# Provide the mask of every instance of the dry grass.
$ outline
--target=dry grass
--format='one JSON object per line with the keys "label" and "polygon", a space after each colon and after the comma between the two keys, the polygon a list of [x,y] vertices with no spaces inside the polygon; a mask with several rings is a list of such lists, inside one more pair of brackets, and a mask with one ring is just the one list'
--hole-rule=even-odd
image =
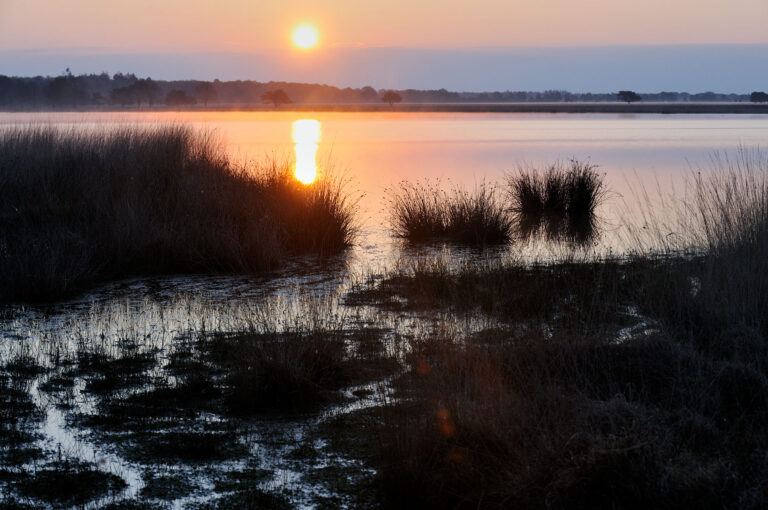
{"label": "dry grass", "polygon": [[511,223],[507,212],[495,186],[484,183],[477,186],[471,191],[456,187],[452,191],[448,192],[440,188],[438,183],[414,183],[403,181],[389,193],[391,229],[394,235],[414,243],[427,242],[441,240],[478,245],[502,243],[509,241],[511,233]]}
{"label": "dry grass", "polygon": [[0,300],[50,300],[76,293],[100,281],[140,274],[207,272],[259,272],[280,266],[292,254],[313,253],[326,256],[341,252],[350,244],[354,233],[353,216],[356,203],[350,201],[343,180],[328,178],[306,187],[291,176],[291,165],[271,161],[246,167],[233,165],[212,133],[197,132],[187,127],[173,125],[148,128],[131,127],[97,132],[38,127],[12,128],[0,132],[0,283]]}

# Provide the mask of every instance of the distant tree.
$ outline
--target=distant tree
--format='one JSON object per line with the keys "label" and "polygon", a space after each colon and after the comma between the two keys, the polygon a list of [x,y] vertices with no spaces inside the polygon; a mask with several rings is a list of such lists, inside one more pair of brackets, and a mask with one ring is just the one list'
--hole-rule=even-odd
{"label": "distant tree", "polygon": [[46,98],[49,103],[55,105],[73,105],[86,103],[88,96],[85,86],[81,80],[68,74],[54,78],[48,82],[44,92]]}
{"label": "distant tree", "polygon": [[206,108],[209,101],[214,101],[217,96],[217,92],[215,87],[213,83],[207,82],[203,82],[198,85],[195,90],[195,94],[198,100],[202,101]]}
{"label": "distant tree", "polygon": [[262,103],[272,103],[275,108],[282,104],[289,104],[293,102],[282,89],[277,89],[265,92],[260,96]]}
{"label": "distant tree", "polygon": [[142,102],[145,101],[151,106],[154,102],[159,100],[161,92],[161,87],[150,78],[139,79],[130,86],[133,90],[138,106],[141,107]]}
{"label": "distant tree", "polygon": [[388,103],[392,107],[394,103],[400,103],[402,100],[402,96],[398,93],[391,90],[387,90],[382,96],[382,101]]}
{"label": "distant tree", "polygon": [[629,103],[640,101],[642,100],[641,96],[633,91],[625,90],[617,92],[617,98],[622,101]]}
{"label": "distant tree", "polygon": [[764,92],[760,91],[755,91],[750,94],[750,101],[754,103],[763,103],[768,102],[768,94]]}
{"label": "distant tree", "polygon": [[120,104],[122,107],[135,102],[135,97],[134,92],[130,85],[125,87],[116,87],[110,91],[110,102],[113,104]]}
{"label": "distant tree", "polygon": [[369,86],[364,86],[360,91],[360,96],[363,101],[368,102],[376,102],[378,99],[378,95],[376,91],[373,87]]}
{"label": "distant tree", "polygon": [[190,105],[196,103],[196,99],[188,95],[185,91],[174,89],[169,92],[166,96],[165,100],[165,104],[169,106]]}

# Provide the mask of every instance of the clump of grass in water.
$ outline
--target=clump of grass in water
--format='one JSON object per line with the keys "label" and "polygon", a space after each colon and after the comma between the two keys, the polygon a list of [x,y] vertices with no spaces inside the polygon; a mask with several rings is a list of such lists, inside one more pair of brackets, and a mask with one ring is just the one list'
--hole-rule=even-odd
{"label": "clump of grass in water", "polygon": [[484,183],[477,186],[471,191],[456,187],[449,193],[440,188],[438,183],[412,183],[404,180],[397,187],[390,191],[390,225],[394,235],[415,243],[443,240],[478,245],[506,243],[510,238],[511,222],[494,186]]}
{"label": "clump of grass in water", "polygon": [[233,164],[214,135],[179,125],[128,127],[98,132],[39,127],[10,128],[0,131],[0,288],[0,300],[50,300],[70,295],[98,282],[133,275],[202,272],[254,273],[281,266],[289,255],[310,253],[326,256],[339,253],[351,244],[354,234],[355,203],[346,192],[346,181],[327,177],[307,187],[293,178],[290,163],[267,162],[245,166]]}
{"label": "clump of grass in water", "polygon": [[516,173],[506,176],[515,227],[520,236],[525,239],[543,233],[549,238],[584,243],[591,241],[597,234],[596,210],[605,198],[606,192],[602,178],[596,171],[596,166],[571,159],[568,168],[558,163],[553,165],[543,172],[521,168]]}

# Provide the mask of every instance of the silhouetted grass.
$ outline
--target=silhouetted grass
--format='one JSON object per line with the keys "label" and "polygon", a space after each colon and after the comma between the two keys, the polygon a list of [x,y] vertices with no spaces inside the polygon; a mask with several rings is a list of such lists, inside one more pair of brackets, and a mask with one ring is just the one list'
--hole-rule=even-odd
{"label": "silhouetted grass", "polygon": [[605,187],[601,177],[596,171],[596,166],[574,160],[567,166],[556,164],[541,172],[536,170],[521,168],[516,173],[506,176],[515,226],[517,231],[523,239],[542,233],[551,239],[561,239],[578,242],[587,242],[597,234],[596,210],[605,198]]}
{"label": "silhouetted grass", "polygon": [[713,348],[732,335],[726,332],[742,331],[735,335],[764,338],[768,333],[766,314],[768,307],[768,155],[758,150],[740,149],[736,154],[713,154],[711,167],[692,174],[687,194],[681,198],[642,194],[645,205],[636,219],[625,219],[626,242],[635,247],[637,252],[651,252],[666,258],[678,257],[678,265],[659,266],[664,276],[650,280],[645,292],[650,296],[646,305],[652,313],[664,319],[668,327],[676,327],[678,335],[685,335],[698,342],[713,343]]}
{"label": "silhouetted grass", "polygon": [[507,242],[510,238],[511,222],[494,186],[483,183],[477,186],[471,191],[455,187],[450,193],[439,188],[439,183],[413,183],[403,180],[390,194],[390,223],[393,234],[414,243],[441,240],[480,245]]}
{"label": "silhouetted grass", "polygon": [[[764,508],[768,502],[764,481],[768,475],[768,441],[764,432],[768,419],[768,330],[765,319],[768,308],[768,193],[768,158],[749,152],[732,159],[715,159],[715,172],[694,175],[692,193],[675,206],[677,236],[656,225],[636,230],[635,258],[534,265],[515,263],[449,265],[439,260],[404,264],[365,295],[370,299],[419,309],[444,308],[472,313],[481,309],[497,327],[475,335],[444,326],[426,335],[409,356],[410,372],[397,383],[401,399],[383,409],[379,463],[382,491],[390,507],[433,508]],[[642,236],[658,237],[653,245]]]}
{"label": "silhouetted grass", "polygon": [[94,132],[40,127],[13,128],[0,131],[0,277],[0,300],[49,300],[72,294],[100,281],[142,274],[204,272],[259,272],[280,266],[289,255],[311,253],[326,256],[341,252],[352,241],[354,206],[344,189],[344,181],[328,177],[306,187],[292,177],[291,164],[272,161],[245,166],[234,165],[212,134],[177,125],[147,128],[133,127]]}

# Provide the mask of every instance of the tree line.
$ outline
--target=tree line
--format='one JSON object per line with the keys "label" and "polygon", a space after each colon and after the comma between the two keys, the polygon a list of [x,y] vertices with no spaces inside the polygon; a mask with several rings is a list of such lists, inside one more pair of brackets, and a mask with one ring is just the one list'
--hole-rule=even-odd
{"label": "tree line", "polygon": [[[15,77],[0,75],[0,107],[25,108],[113,105],[123,107],[138,107],[159,105],[178,106],[197,104],[205,106],[212,105],[271,103],[275,105],[291,103],[327,104],[332,103],[375,103],[383,101],[390,104],[401,102],[414,103],[493,102],[590,102],[639,100],[624,93],[572,93],[565,90],[477,92],[457,92],[444,89],[432,90],[405,89],[401,90],[377,90],[370,86],[358,88],[341,88],[327,85],[286,82],[171,80],[156,80],[138,77],[131,73],[73,75],[68,70],[60,76]],[[644,101],[683,102],[742,101],[765,102],[764,93],[740,94],[668,92],[635,94]]]}

